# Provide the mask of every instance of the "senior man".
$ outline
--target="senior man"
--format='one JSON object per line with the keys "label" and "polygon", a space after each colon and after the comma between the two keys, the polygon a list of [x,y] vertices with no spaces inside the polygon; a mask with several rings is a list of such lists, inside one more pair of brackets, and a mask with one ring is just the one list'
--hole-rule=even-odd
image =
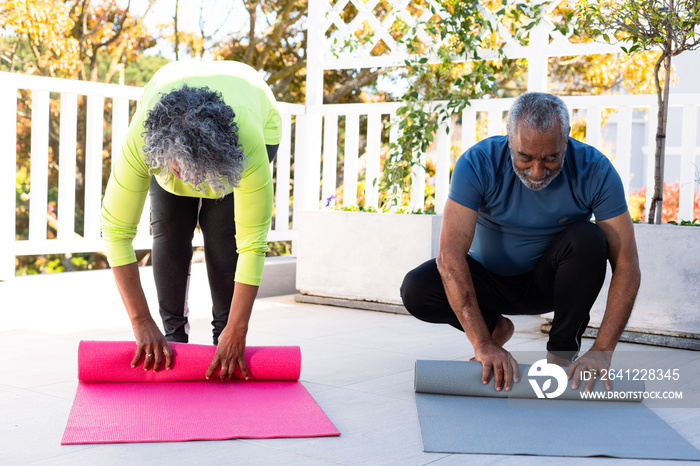
{"label": "senior man", "polygon": [[[640,283],[637,248],[620,177],[608,159],[596,149],[570,137],[569,110],[560,98],[546,93],[526,93],[517,98],[508,114],[507,135],[488,138],[476,144],[460,157],[454,168],[449,195],[444,209],[438,257],[421,265],[407,274],[401,288],[402,299],[408,311],[420,320],[433,323],[445,323],[465,332],[474,349],[474,359],[483,365],[482,380],[485,385],[493,372],[496,390],[509,390],[520,377],[517,362],[503,346],[514,333],[514,325],[505,315],[533,315],[554,312],[547,348],[547,361],[567,368],[574,389],[578,388],[581,372],[588,371],[593,374],[609,367],[612,354],[628,320]],[[600,291],[605,277],[607,259],[613,271],[604,318],[594,345],[577,359],[583,333],[589,321],[590,310]],[[592,376],[584,388],[590,391],[595,380]],[[606,389],[611,389],[610,381],[605,380]]]}
{"label": "senior man", "polygon": [[[272,215],[272,183],[269,165],[281,140],[281,120],[270,88],[253,68],[241,63],[223,61],[219,62],[174,62],[158,70],[146,86],[120,152],[114,160],[103,203],[102,229],[107,255],[118,288],[130,319],[137,345],[131,366],[136,366],[143,359],[143,369],[171,368],[174,355],[168,342],[188,342],[188,312],[187,293],[194,230],[199,224],[203,235],[207,271],[213,304],[213,341],[218,347],[205,376],[209,378],[220,365],[220,378],[232,378],[236,364],[248,376],[244,355],[248,325],[261,277],[267,245],[266,239]],[[165,335],[160,330],[151,315],[141,284],[132,242],[148,192],[151,197],[152,256],[153,269]]]}

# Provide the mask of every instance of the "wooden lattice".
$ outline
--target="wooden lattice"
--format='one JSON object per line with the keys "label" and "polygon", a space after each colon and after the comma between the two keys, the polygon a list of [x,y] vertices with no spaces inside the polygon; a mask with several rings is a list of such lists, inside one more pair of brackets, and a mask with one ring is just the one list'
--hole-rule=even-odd
{"label": "wooden lattice", "polygon": [[[323,33],[322,56],[321,62],[324,69],[338,69],[394,66],[403,64],[410,55],[400,39],[410,30],[415,29],[415,37],[422,42],[428,51],[440,45],[422,26],[432,17],[445,18],[449,15],[438,0],[338,0],[334,2],[319,0],[319,4],[324,13],[320,29]],[[480,10],[484,17],[497,25],[497,36],[504,45],[504,51],[509,58],[529,58],[534,55],[557,56],[612,52],[620,49],[602,44],[578,44],[572,42],[571,32],[567,35],[557,31],[553,23],[555,9],[564,2],[557,0],[542,2],[542,16],[538,25],[517,39],[505,24],[495,22],[495,16],[482,0]],[[484,51],[481,56],[487,57],[492,52]]]}

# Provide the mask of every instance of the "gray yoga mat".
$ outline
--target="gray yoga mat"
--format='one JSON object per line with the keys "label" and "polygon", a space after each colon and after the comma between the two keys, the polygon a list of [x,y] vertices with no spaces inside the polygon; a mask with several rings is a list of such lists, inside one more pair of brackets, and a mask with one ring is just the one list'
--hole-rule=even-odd
{"label": "gray yoga mat", "polygon": [[[488,386],[481,383],[481,364],[477,362],[451,361],[417,361],[415,375],[415,396],[423,444],[425,452],[489,454],[520,454],[554,456],[605,456],[625,458],[700,460],[700,452],[642,403],[615,401],[582,401],[578,393],[569,389],[556,399],[538,399],[527,378],[529,366],[521,365],[521,382],[508,394],[495,391],[492,379]],[[636,382],[626,385],[617,381],[613,390],[638,390],[641,386]]]}

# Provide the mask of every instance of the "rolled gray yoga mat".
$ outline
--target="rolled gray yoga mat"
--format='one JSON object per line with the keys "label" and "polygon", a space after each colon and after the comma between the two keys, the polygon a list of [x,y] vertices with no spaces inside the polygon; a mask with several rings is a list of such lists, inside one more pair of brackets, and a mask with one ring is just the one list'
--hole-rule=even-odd
{"label": "rolled gray yoga mat", "polygon": [[[700,460],[700,452],[642,403],[581,400],[578,393],[569,389],[555,399],[538,399],[527,377],[530,366],[520,365],[521,380],[510,393],[495,392],[492,379],[487,386],[481,383],[482,365],[477,362],[453,361],[417,361],[415,376],[415,397],[423,444],[425,452],[589,457],[600,456],[627,458]],[[641,387],[637,382],[628,386],[617,380],[613,390],[636,390]]]}
{"label": "rolled gray yoga mat", "polygon": [[[510,391],[496,391],[492,373],[488,384],[482,384],[482,366],[479,362],[422,360],[417,360],[415,370],[415,392],[420,393],[498,398],[511,398],[536,399],[537,395],[527,376],[530,369],[530,365],[519,364],[521,380],[519,383],[514,383]],[[613,390],[620,392],[643,392],[645,388],[643,381],[615,380],[613,384]],[[583,382],[577,390],[572,390],[569,382],[564,392],[556,397],[557,400],[582,400],[581,393],[584,387]],[[594,385],[593,392],[606,392],[604,385],[600,380]],[[610,401],[622,401],[641,402],[642,398],[627,397],[623,399],[610,399]]]}

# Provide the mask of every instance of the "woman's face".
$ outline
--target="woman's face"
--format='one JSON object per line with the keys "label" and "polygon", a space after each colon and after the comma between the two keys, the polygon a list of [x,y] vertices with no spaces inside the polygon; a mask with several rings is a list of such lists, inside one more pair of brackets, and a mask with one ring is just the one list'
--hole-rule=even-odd
{"label": "woman's face", "polygon": [[177,163],[173,162],[170,166],[170,170],[176,178],[181,180],[182,179],[180,174],[179,167]]}

